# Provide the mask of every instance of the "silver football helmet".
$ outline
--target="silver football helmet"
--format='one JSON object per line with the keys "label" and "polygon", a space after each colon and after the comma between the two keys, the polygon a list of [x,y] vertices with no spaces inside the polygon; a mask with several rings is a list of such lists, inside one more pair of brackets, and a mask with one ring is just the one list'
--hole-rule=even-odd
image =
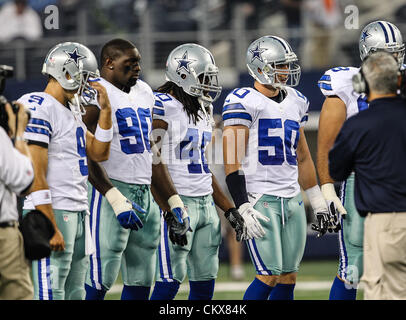
{"label": "silver football helmet", "polygon": [[[301,72],[300,66],[296,63],[298,59],[291,47],[284,39],[274,36],[263,36],[250,44],[247,51],[246,58],[246,62],[250,75],[261,84],[267,84],[275,86],[297,86],[299,83]],[[281,65],[287,65],[287,69],[281,67]],[[281,81],[281,78],[286,78],[286,80]]]}
{"label": "silver football helmet", "polygon": [[45,59],[42,70],[42,74],[52,76],[65,90],[78,90],[70,102],[70,108],[74,114],[85,114],[85,109],[83,105],[90,104],[96,95],[96,91],[89,85],[88,81],[92,78],[96,78],[100,77],[97,61],[92,51],[82,44],[73,42],[64,42],[53,47],[48,53]]}
{"label": "silver football helmet", "polygon": [[222,89],[218,82],[218,68],[215,64],[213,56],[210,51],[200,45],[191,43],[187,43],[179,46],[172,50],[168,57],[166,64],[166,80],[173,82],[183,89],[189,95],[197,97],[202,106],[207,107],[219,97]]}
{"label": "silver football helmet", "polygon": [[400,66],[403,64],[405,53],[405,45],[404,45],[401,33],[397,27],[393,24],[389,22],[385,21],[376,21],[370,23],[362,30],[359,41],[359,45],[360,57],[362,61],[372,53],[378,50],[383,50],[394,54]]}

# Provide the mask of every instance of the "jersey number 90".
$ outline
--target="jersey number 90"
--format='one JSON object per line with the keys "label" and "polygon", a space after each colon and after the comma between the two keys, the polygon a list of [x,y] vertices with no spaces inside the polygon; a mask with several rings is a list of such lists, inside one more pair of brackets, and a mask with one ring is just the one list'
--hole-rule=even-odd
{"label": "jersey number 90", "polygon": [[[133,108],[128,107],[126,108],[118,109],[116,112],[116,117],[118,125],[119,130],[119,134],[123,137],[120,141],[122,151],[127,154],[142,153],[146,150],[150,153],[149,132],[149,128],[152,121],[150,109],[146,108],[138,108],[136,112]],[[131,143],[130,137],[135,137],[135,143]]]}

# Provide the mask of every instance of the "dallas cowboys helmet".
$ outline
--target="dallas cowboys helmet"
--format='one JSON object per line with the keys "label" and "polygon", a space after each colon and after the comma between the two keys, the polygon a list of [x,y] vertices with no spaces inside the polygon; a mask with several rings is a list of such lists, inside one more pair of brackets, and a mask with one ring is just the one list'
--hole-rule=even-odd
{"label": "dallas cowboys helmet", "polygon": [[[296,63],[298,59],[291,47],[284,39],[274,36],[264,36],[254,41],[249,45],[246,56],[246,62],[250,75],[261,84],[267,84],[275,86],[297,86],[299,83],[301,72],[300,66]],[[288,76],[286,81],[280,82],[280,76],[284,77]],[[278,68],[281,65],[288,65],[288,69]]]}
{"label": "dallas cowboys helmet", "polygon": [[362,31],[360,36],[359,45],[360,57],[362,61],[372,53],[378,50],[384,50],[391,53],[397,53],[396,57],[400,67],[403,63],[405,54],[405,46],[403,42],[402,36],[398,28],[393,24],[389,22],[385,21],[376,21],[368,24]]}
{"label": "dallas cowboys helmet", "polygon": [[89,104],[95,96],[96,92],[88,83],[89,78],[95,78],[100,77],[97,61],[93,53],[85,46],[81,44],[73,42],[64,42],[53,47],[48,53],[45,59],[42,70],[42,74],[52,76],[65,90],[77,90],[74,99],[70,102],[78,108],[79,108],[78,112],[84,114],[83,104]]}
{"label": "dallas cowboys helmet", "polygon": [[221,92],[222,88],[218,83],[218,68],[210,51],[200,45],[191,43],[187,43],[179,46],[172,50],[168,57],[166,64],[166,80],[173,82],[183,89],[187,94],[198,97],[199,101],[205,105],[212,103],[218,98]]}

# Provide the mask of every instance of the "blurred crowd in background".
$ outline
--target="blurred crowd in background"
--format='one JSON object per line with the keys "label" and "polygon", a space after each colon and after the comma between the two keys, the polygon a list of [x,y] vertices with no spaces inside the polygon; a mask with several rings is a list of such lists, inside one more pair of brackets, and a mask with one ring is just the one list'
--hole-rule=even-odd
{"label": "blurred crowd in background", "polygon": [[[394,23],[405,33],[406,5],[405,0],[393,0],[386,2],[378,0],[188,0],[0,0],[0,59],[17,59],[16,54],[11,48],[16,49],[16,40],[21,38],[24,43],[18,42],[18,46],[27,49],[32,48],[40,52],[36,55],[41,56],[52,44],[43,40],[63,37],[92,46],[97,51],[97,42],[103,43],[101,36],[127,35],[134,41],[142,42],[141,49],[153,47],[153,52],[146,51],[153,59],[143,67],[149,69],[159,69],[163,67],[165,58],[171,49],[183,41],[197,42],[209,47],[217,58],[217,63],[220,67],[241,69],[244,60],[234,55],[247,47],[250,41],[264,34],[276,34],[286,38],[298,54],[303,70],[324,69],[333,65],[357,65],[359,61],[357,45],[360,28],[372,20],[385,19]],[[49,29],[44,26],[44,22],[51,12],[45,9],[51,5],[56,6],[58,13],[57,29]],[[355,21],[349,17],[353,12],[354,4],[359,13],[359,19]],[[346,19],[348,23],[358,22],[359,29],[350,29],[353,25],[345,27]],[[28,69],[23,78],[35,74],[35,70]],[[149,46],[145,41],[154,42]]]}

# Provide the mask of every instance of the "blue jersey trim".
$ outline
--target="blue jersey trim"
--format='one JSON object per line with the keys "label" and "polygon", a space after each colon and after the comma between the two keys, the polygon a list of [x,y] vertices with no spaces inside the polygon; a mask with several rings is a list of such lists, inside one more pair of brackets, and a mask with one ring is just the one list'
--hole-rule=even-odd
{"label": "blue jersey trim", "polygon": [[251,121],[252,121],[252,118],[250,114],[242,112],[232,112],[223,115],[223,121],[228,120],[226,119],[231,119],[235,118],[244,119]]}
{"label": "blue jersey trim", "polygon": [[246,108],[240,103],[235,103],[233,104],[225,105],[223,108],[223,112],[230,110],[235,110],[239,109],[242,110],[246,110]]}

